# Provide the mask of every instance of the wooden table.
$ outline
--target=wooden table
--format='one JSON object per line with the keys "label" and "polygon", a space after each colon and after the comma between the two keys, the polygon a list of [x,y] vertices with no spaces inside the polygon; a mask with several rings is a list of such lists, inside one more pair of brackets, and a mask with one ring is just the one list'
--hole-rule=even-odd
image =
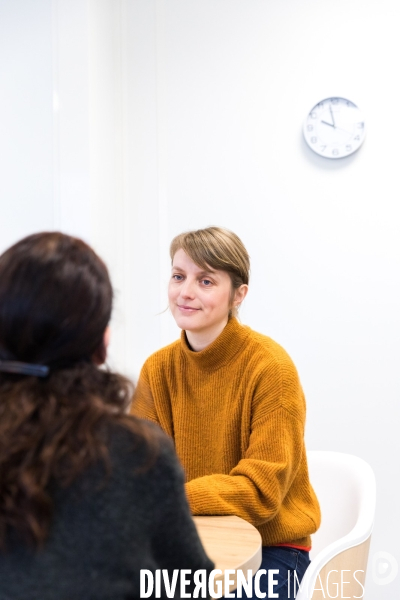
{"label": "wooden table", "polygon": [[[215,569],[220,569],[223,573],[225,569],[242,570],[247,578],[247,570],[251,568],[253,576],[260,566],[262,557],[261,546],[261,538],[259,533],[251,524],[236,516],[196,516],[194,520],[201,540],[207,554],[215,564]],[[229,591],[236,589],[236,573],[229,577],[234,583],[229,586]],[[224,574],[215,577],[215,581],[224,580]]]}

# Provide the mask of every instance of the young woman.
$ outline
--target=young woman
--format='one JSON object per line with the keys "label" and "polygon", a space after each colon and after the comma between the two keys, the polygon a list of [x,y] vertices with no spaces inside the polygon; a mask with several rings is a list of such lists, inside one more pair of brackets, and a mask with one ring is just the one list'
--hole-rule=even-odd
{"label": "young woman", "polygon": [[[234,233],[221,228],[212,227],[179,235],[171,243],[172,272],[168,292],[170,310],[182,332],[179,340],[152,355],[143,366],[132,408],[133,413],[158,423],[174,441],[176,450],[186,473],[186,493],[194,515],[236,515],[252,523],[260,532],[263,544],[262,569],[279,569],[279,584],[272,590],[282,598],[288,598],[288,571],[295,571],[300,581],[309,562],[310,535],[316,531],[320,522],[319,505],[309,481],[304,443],[305,401],[297,372],[287,353],[273,340],[240,324],[236,317],[238,308],[247,294],[249,278],[249,256],[241,241]],[[261,577],[261,590],[267,592],[267,576]],[[290,591],[293,595],[293,572]]]}
{"label": "young woman", "polygon": [[[140,597],[140,570],[173,569],[212,569],[199,540],[184,494],[183,477],[170,441],[155,426],[124,414],[131,395],[131,384],[121,376],[98,367],[105,360],[112,303],[112,290],[106,267],[93,250],[80,240],[58,233],[42,233],[25,238],[0,256],[0,600],[119,600]],[[148,591],[149,579],[144,578]]]}

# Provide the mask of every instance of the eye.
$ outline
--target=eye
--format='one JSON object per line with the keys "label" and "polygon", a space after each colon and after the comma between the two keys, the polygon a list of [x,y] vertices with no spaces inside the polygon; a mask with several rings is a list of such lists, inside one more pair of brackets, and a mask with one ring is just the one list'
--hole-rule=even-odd
{"label": "eye", "polygon": [[181,281],[183,278],[184,277],[180,274],[173,274],[172,276],[172,280],[177,281]]}
{"label": "eye", "polygon": [[206,287],[208,287],[212,285],[212,282],[211,281],[207,279],[203,279],[202,282]]}

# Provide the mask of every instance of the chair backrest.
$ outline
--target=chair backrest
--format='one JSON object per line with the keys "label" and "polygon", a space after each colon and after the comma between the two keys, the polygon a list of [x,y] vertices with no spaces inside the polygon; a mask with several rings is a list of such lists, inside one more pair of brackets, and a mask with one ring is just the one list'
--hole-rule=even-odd
{"label": "chair backrest", "polygon": [[[297,600],[321,600],[327,598],[324,588],[327,590],[329,576],[333,573],[335,577],[346,571],[352,571],[353,575],[357,574],[346,587],[346,597],[360,597],[361,587],[365,582],[370,537],[373,525],[375,508],[375,478],[371,468],[366,462],[355,456],[335,452],[311,451],[307,453],[311,481],[320,503],[322,516],[321,528],[312,536],[311,562],[305,574],[301,587],[298,591]],[[340,583],[330,580],[334,586]]]}
{"label": "chair backrest", "polygon": [[371,469],[367,463],[358,457],[342,453],[323,451],[309,451],[307,455],[311,482],[319,500],[322,514],[321,527],[312,538],[312,544],[311,559],[329,545],[349,534],[356,526],[361,536],[365,533],[364,539],[370,535],[373,523],[375,504],[375,480]]}

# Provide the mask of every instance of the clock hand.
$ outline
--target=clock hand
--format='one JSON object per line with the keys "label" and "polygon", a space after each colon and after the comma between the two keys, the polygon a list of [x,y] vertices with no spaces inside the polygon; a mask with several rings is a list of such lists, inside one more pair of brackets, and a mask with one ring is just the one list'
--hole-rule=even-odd
{"label": "clock hand", "polygon": [[329,126],[344,132],[350,135],[354,134],[354,131],[349,131],[340,127],[336,127],[336,126],[323,120],[321,120],[321,123],[323,123]]}
{"label": "clock hand", "polygon": [[329,106],[330,111],[333,124],[333,127],[336,128],[334,117],[333,113],[332,108],[333,107]]}

